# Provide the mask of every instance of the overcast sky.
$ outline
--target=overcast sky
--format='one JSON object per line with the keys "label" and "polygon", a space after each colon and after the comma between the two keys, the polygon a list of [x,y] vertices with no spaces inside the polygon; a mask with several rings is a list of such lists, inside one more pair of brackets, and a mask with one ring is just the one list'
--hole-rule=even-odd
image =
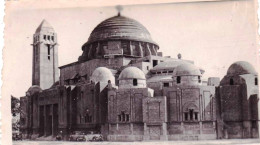
{"label": "overcast sky", "polygon": [[[124,6],[121,14],[134,19],[138,21],[146,27],[150,33],[154,41],[158,43],[164,56],[171,56],[176,58],[178,53],[181,53],[183,59],[193,60],[197,66],[201,67],[206,71],[203,78],[214,77],[224,77],[228,68],[233,62],[241,60],[250,62],[257,69],[257,56],[258,54],[256,40],[256,17],[254,9],[254,0],[246,0],[244,1],[206,2],[183,3],[152,5],[144,5]],[[51,24],[58,35],[59,50],[59,66],[77,61],[78,57],[82,54],[81,46],[87,41],[92,30],[102,21],[117,14],[115,7],[89,8],[84,8],[37,9],[28,8],[14,9],[10,9],[5,19],[5,39],[3,81],[3,96],[13,95],[17,97],[24,96],[26,92],[31,85],[32,73],[32,36],[43,19],[45,19]]]}

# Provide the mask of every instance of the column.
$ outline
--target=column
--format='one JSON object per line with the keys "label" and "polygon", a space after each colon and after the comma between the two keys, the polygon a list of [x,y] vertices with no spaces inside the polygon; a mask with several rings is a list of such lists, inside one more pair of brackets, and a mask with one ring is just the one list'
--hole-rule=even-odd
{"label": "column", "polygon": [[162,123],[162,130],[163,134],[164,135],[160,136],[160,140],[168,140],[167,131],[167,125],[164,121],[164,123]]}
{"label": "column", "polygon": [[141,43],[139,41],[139,52],[141,57],[143,57],[144,56],[143,51],[143,49]]}
{"label": "column", "polygon": [[146,43],[146,56],[147,56],[151,55],[151,51],[148,43]]}
{"label": "column", "polygon": [[46,130],[47,128],[47,116],[46,109],[46,105],[44,105],[44,136],[48,135],[47,134]]}
{"label": "column", "polygon": [[131,40],[129,44],[130,53],[131,57],[133,55],[133,51],[131,43]]}
{"label": "column", "polygon": [[134,134],[133,123],[130,123],[130,127],[131,135],[133,135]]}
{"label": "column", "polygon": [[200,128],[200,134],[202,134],[202,128],[203,130],[202,126],[202,122],[200,120],[199,124]]}
{"label": "column", "polygon": [[157,52],[154,44],[152,48],[154,52],[154,55],[157,56]]}

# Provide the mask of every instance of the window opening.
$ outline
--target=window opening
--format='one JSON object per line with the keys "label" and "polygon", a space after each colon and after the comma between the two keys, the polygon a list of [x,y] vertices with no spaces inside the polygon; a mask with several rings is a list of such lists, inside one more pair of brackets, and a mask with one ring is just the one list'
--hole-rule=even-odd
{"label": "window opening", "polygon": [[123,121],[121,119],[121,115],[118,115],[118,121],[122,122],[120,121]]}
{"label": "window opening", "polygon": [[128,122],[130,119],[130,115],[128,114],[126,114],[123,112],[122,111],[120,115],[118,115],[118,121],[121,122]]}
{"label": "window opening", "polygon": [[50,40],[50,36],[48,34],[48,40]]}
{"label": "window opening", "polygon": [[188,113],[186,112],[184,113],[185,121],[189,120],[188,119]]}
{"label": "window opening", "polygon": [[198,120],[198,114],[199,113],[195,112],[195,120]]}
{"label": "window opening", "polygon": [[201,83],[201,78],[202,77],[198,76],[198,82]]}
{"label": "window opening", "polygon": [[48,49],[48,60],[50,60],[50,45],[49,44],[47,45]]}
{"label": "window opening", "polygon": [[191,109],[189,110],[190,120],[193,120],[193,109]]}
{"label": "window opening", "polygon": [[158,60],[153,60],[153,67],[157,65],[158,64]]}
{"label": "window opening", "polygon": [[44,40],[46,40],[46,35],[44,35]]}
{"label": "window opening", "polygon": [[258,85],[258,78],[255,78],[255,85]]}
{"label": "window opening", "polygon": [[52,41],[54,41],[54,36],[51,36]]}
{"label": "window opening", "polygon": [[164,83],[163,86],[165,87],[169,87],[169,83]]}
{"label": "window opening", "polygon": [[92,116],[87,113],[85,117],[85,123],[89,123],[92,122]]}
{"label": "window opening", "polygon": [[138,82],[137,84],[137,79],[133,79],[133,86],[137,86]]}
{"label": "window opening", "polygon": [[181,83],[181,77],[179,76],[177,76],[177,84]]}
{"label": "window opening", "polygon": [[230,80],[230,85],[234,85],[234,81],[232,77]]}

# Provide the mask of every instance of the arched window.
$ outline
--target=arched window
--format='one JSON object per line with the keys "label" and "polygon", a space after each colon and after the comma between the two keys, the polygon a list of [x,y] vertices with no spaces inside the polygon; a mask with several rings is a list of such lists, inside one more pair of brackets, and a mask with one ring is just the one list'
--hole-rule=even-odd
{"label": "arched window", "polygon": [[138,82],[137,84],[137,79],[133,79],[133,86],[137,86]]}
{"label": "arched window", "polygon": [[177,84],[181,83],[181,77],[179,76],[177,76]]}
{"label": "arched window", "polygon": [[130,115],[125,113],[125,112],[122,111],[121,114],[118,115],[118,121],[121,122],[128,122],[130,119]]}
{"label": "arched window", "polygon": [[232,77],[230,80],[230,85],[234,85],[234,81]]}
{"label": "arched window", "polygon": [[255,85],[258,85],[258,78],[255,78]]}

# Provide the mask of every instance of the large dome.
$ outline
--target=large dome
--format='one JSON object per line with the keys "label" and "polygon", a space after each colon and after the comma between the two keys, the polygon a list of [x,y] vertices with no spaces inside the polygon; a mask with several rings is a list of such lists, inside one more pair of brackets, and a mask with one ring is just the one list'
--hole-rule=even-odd
{"label": "large dome", "polygon": [[156,44],[151,38],[150,34],[146,28],[141,24],[135,20],[122,16],[115,16],[105,20],[95,27],[95,28],[92,32],[88,40],[88,44],[93,42],[107,40],[130,40],[147,42],[151,43]]}
{"label": "large dome", "polygon": [[253,66],[249,63],[245,61],[240,61],[233,63],[229,68],[227,72],[227,75],[231,76],[235,75],[250,74],[254,74],[256,75],[257,73]]}

